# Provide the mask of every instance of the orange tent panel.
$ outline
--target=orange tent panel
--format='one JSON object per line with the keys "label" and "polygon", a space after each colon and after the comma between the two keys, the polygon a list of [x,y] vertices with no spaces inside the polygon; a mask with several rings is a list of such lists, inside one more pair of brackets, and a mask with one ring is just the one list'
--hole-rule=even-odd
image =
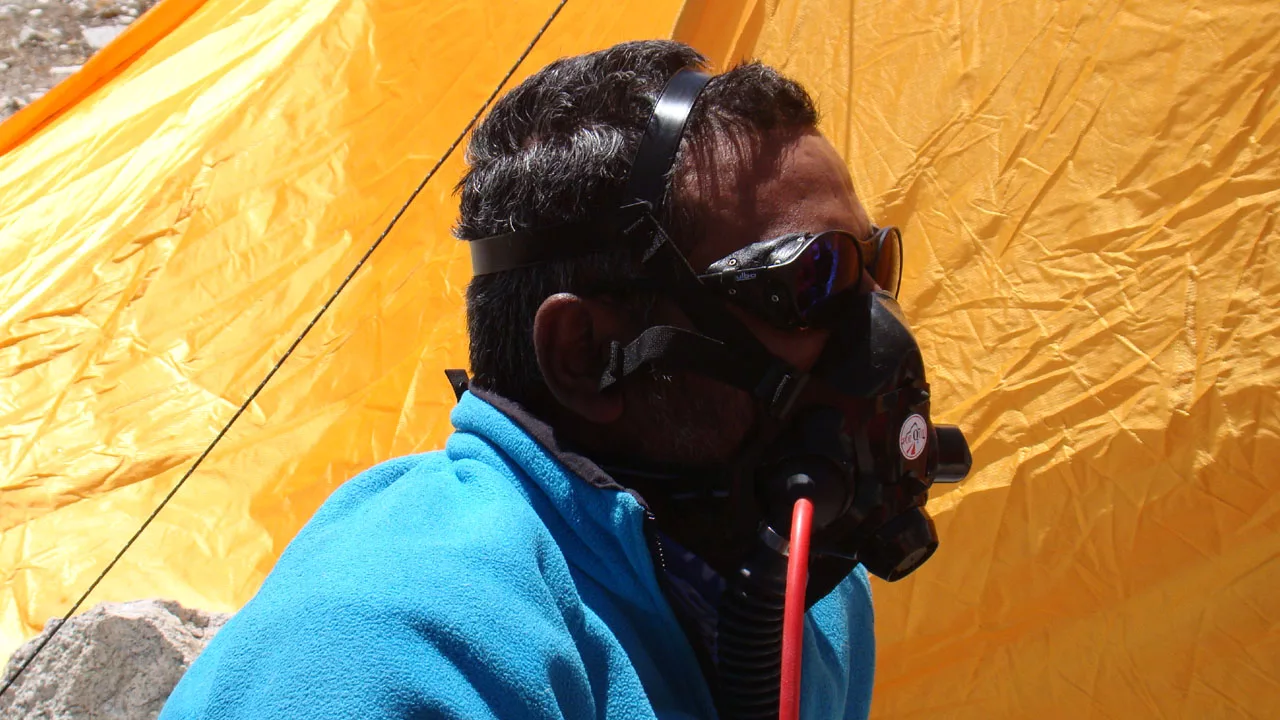
{"label": "orange tent panel", "polygon": [[[627,0],[614,3],[569,3],[512,82],[555,58],[634,38],[673,35],[702,49],[720,68],[756,56],[805,82],[821,105],[824,129],[845,156],[872,217],[904,228],[908,258],[902,301],[929,358],[940,419],[966,428],[979,470],[961,486],[937,490],[930,505],[944,542],[936,558],[905,582],[875,585],[879,658],[875,718],[1263,717],[1280,704],[1280,563],[1280,413],[1273,388],[1280,384],[1280,250],[1273,241],[1280,202],[1280,17],[1265,3],[1234,0],[1204,8],[1159,2],[894,3],[841,0]],[[488,95],[556,4],[548,0],[416,2],[167,0],[62,89],[0,126],[0,265],[0,650],[5,655],[78,598],[279,358]],[[88,600],[165,596],[206,609],[233,610],[250,597],[290,538],[338,483],[383,458],[440,446],[453,399],[440,370],[466,362],[460,295],[470,273],[464,249],[449,236],[462,157],[451,158],[365,267],[205,463]]]}

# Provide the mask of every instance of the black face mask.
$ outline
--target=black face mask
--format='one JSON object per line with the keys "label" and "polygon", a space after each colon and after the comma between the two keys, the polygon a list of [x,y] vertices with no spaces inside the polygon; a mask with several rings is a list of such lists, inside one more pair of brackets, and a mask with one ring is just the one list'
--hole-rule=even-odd
{"label": "black face mask", "polygon": [[[799,496],[815,502],[812,575],[808,599],[816,603],[860,562],[874,574],[891,581],[902,578],[924,563],[938,547],[938,537],[924,507],[932,482],[960,480],[969,470],[968,446],[958,428],[933,426],[930,415],[930,395],[922,353],[894,297],[886,291],[832,286],[833,295],[822,299],[821,327],[830,332],[824,351],[809,373],[797,373],[754,341],[711,340],[717,329],[739,323],[721,308],[725,301],[707,294],[685,295],[681,304],[706,335],[671,330],[664,343],[649,342],[648,364],[668,372],[696,367],[696,371],[754,392],[759,404],[756,426],[740,459],[721,473],[696,468],[667,479],[668,485],[706,489],[707,481],[751,493],[759,532],[784,538],[789,531],[791,508]],[[734,254],[739,257],[771,258],[767,245],[796,242],[790,237],[763,242]],[[743,260],[736,265],[744,275],[760,276],[780,267],[767,261]],[[787,297],[789,273],[775,273],[776,294]],[[758,368],[751,374],[718,371],[728,366]],[[617,356],[645,345],[642,338]],[[644,363],[621,363],[634,371]],[[678,361],[699,356],[698,363]]]}
{"label": "black face mask", "polygon": [[[939,544],[933,524],[923,509],[930,485],[939,479],[940,466],[953,473],[962,466],[967,473],[967,446],[941,442],[930,418],[930,396],[921,352],[895,300],[888,293],[876,292],[857,294],[850,292],[839,298],[830,338],[787,420],[754,477],[770,526],[783,535],[789,530],[791,506],[799,496],[809,497],[815,504],[813,551],[816,558],[827,558],[816,578],[830,583],[832,572],[857,560],[876,575],[892,582],[910,573],[931,556]],[[949,440],[958,430],[943,429]]]}

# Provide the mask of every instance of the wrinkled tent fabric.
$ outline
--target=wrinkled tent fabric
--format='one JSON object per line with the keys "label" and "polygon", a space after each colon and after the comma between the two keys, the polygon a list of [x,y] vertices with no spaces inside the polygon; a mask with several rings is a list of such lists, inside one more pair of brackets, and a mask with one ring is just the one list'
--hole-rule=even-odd
{"label": "wrinkled tent fabric", "polygon": [[[966,428],[979,470],[961,486],[937,490],[930,505],[944,542],[936,558],[905,582],[875,585],[880,651],[874,717],[1261,717],[1280,705],[1280,408],[1280,250],[1274,240],[1280,199],[1280,13],[1269,3],[1239,0],[1198,7],[1160,2],[850,2],[846,0],[570,2],[516,78],[555,58],[634,38],[676,35],[725,65],[751,56],[779,66],[811,87],[873,217],[904,227],[909,250],[903,301],[932,365],[940,418]],[[523,49],[555,3],[209,0],[165,34],[114,50],[124,59],[0,159],[0,653],[6,654],[78,597],[288,346]],[[466,362],[460,303],[470,264],[448,232],[463,158],[455,155],[247,414],[90,598],[90,602],[161,596],[213,610],[233,610],[249,598],[290,538],[336,485],[373,462],[441,445],[452,398],[440,370]]]}

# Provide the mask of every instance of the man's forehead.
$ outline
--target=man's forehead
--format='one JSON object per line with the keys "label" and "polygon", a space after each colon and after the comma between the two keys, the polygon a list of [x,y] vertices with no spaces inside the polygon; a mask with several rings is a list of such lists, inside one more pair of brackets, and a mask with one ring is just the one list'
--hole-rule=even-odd
{"label": "man's forehead", "polygon": [[830,142],[816,132],[772,134],[748,143],[723,140],[698,155],[684,188],[693,210],[701,215],[702,237],[689,254],[691,263],[697,270],[751,243],[789,233],[842,229],[864,236],[869,232],[869,220],[857,197],[846,165]]}

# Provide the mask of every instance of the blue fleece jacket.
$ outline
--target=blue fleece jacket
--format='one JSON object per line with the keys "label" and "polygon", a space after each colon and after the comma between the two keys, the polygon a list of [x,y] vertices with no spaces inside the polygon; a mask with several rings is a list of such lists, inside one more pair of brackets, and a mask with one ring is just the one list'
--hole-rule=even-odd
{"label": "blue fleece jacket", "polygon": [[[579,479],[509,417],[469,393],[453,411],[454,432],[443,451],[396,459],[368,470],[338,489],[290,544],[256,596],[222,629],[174,690],[160,720],[350,720],[354,718],[532,718],[713,718],[715,708],[693,651],[658,584],[644,532],[645,511],[630,493],[594,487]],[[874,659],[870,595],[861,567],[807,614],[801,702],[805,719],[867,717]]]}

